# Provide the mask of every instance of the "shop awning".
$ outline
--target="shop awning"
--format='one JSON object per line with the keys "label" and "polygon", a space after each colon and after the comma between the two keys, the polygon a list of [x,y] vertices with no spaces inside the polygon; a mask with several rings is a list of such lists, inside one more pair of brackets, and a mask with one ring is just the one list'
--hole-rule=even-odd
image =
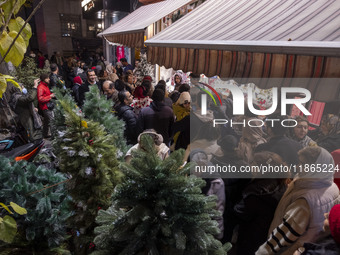
{"label": "shop awning", "polygon": [[234,77],[308,77],[317,78],[321,77],[334,78],[340,77],[340,0],[334,0],[241,0],[208,0],[171,26],[145,42],[148,47],[148,59],[153,63],[199,74],[203,73],[208,76],[218,75],[223,78]]}
{"label": "shop awning", "polygon": [[144,39],[145,29],[150,25],[161,19],[167,15],[173,12],[189,3],[194,0],[168,0],[157,3],[147,5],[139,8],[127,16],[111,26],[98,35],[103,37],[112,43],[116,43],[125,45],[131,47],[138,47],[140,48],[144,46]]}

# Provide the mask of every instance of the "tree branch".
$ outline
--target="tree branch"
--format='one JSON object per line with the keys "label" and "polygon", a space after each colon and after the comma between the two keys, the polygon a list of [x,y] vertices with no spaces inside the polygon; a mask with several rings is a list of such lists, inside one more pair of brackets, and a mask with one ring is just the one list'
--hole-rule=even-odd
{"label": "tree branch", "polygon": [[26,20],[24,24],[20,30],[17,35],[12,42],[9,48],[6,52],[1,61],[0,64],[1,65],[10,51],[14,44],[17,39],[22,31],[25,27],[26,25],[34,15],[36,12],[41,6],[44,2],[46,0],[40,0],[39,4],[36,6],[30,15]]}

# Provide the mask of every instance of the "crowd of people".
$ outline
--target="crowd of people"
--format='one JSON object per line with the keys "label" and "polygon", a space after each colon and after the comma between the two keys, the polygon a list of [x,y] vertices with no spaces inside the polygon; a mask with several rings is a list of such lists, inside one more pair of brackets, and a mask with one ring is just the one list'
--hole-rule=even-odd
{"label": "crowd of people", "polygon": [[[293,129],[277,125],[262,127],[254,125],[236,129],[227,125],[216,127],[212,125],[214,119],[231,119],[232,97],[224,98],[224,107],[217,107],[210,101],[206,115],[201,115],[201,96],[204,92],[183,82],[180,74],[174,74],[174,89],[170,94],[165,81],[161,80],[154,87],[152,77],[148,76],[143,77],[141,84],[137,86],[133,67],[123,57],[115,67],[98,56],[96,63],[90,65],[82,60],[71,58],[61,64],[60,55],[56,54],[50,65],[51,74],[43,74],[35,84],[33,92],[18,97],[16,108],[20,113],[19,107],[26,103],[31,105],[27,110],[33,116],[29,124],[26,119],[21,120],[23,125],[29,132],[32,140],[49,137],[53,112],[52,100],[55,96],[51,91],[55,87],[71,89],[75,101],[80,108],[84,106],[85,96],[91,86],[97,86],[102,94],[113,103],[112,113],[125,122],[124,134],[128,145],[132,146],[125,156],[126,162],[130,162],[134,150],[143,150],[143,146],[140,142],[143,135],[151,136],[158,155],[163,161],[171,152],[180,149],[185,150],[183,163],[193,162],[199,165],[232,165],[238,168],[245,165],[270,165],[274,166],[291,165],[318,165],[340,167],[340,118],[333,114],[324,114],[320,126],[311,132],[307,117],[299,116],[295,118],[297,124]],[[218,237],[221,241],[234,243],[233,253],[242,255],[253,254],[339,254],[340,234],[340,201],[338,183],[333,171],[323,172],[302,171],[297,174],[288,174],[279,178],[266,178],[251,173],[241,178],[230,178],[217,174],[206,179],[207,185],[201,189],[204,194],[217,196],[217,207],[222,216],[216,219],[222,232]],[[35,97],[38,101],[40,111],[43,117],[43,132],[41,136],[34,134],[38,129],[36,112],[31,104]],[[255,116],[248,111],[243,118],[247,120],[255,117],[259,119],[264,117]],[[275,114],[267,118],[283,120],[289,117]]]}

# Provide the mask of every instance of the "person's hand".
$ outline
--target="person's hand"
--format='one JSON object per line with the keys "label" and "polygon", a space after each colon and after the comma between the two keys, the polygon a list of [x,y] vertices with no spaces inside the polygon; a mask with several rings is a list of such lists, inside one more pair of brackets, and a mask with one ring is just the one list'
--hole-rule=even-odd
{"label": "person's hand", "polygon": [[34,88],[37,88],[40,81],[40,79],[35,79],[34,82]]}
{"label": "person's hand", "polygon": [[55,96],[53,92],[50,96],[51,98],[55,98]]}
{"label": "person's hand", "polygon": [[304,253],[305,252],[305,248],[304,247],[300,247],[292,254],[295,255],[300,255]]}
{"label": "person's hand", "polygon": [[38,108],[34,108],[34,111],[37,112],[38,112]]}

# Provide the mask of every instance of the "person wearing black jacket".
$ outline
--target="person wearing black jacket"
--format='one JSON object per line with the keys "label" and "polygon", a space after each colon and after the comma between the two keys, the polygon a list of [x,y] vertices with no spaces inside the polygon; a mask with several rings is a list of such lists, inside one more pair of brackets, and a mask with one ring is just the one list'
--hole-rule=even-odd
{"label": "person wearing black jacket", "polygon": [[23,89],[23,93],[17,88],[10,84],[7,88],[6,93],[8,92],[11,96],[10,99],[9,104],[14,112],[18,115],[19,120],[22,126],[24,127],[28,134],[28,138],[30,142],[35,142],[35,141],[39,142],[43,139],[42,126],[42,122],[36,108],[35,108],[33,103],[37,96],[37,87],[39,82],[39,78],[34,81],[34,87],[29,90]]}
{"label": "person wearing black jacket", "polygon": [[118,94],[118,98],[120,102],[120,103],[116,108],[116,114],[118,118],[118,119],[122,119],[125,123],[125,128],[124,135],[127,140],[127,144],[135,145],[137,142],[137,129],[136,131],[137,123],[137,118],[134,112],[132,107],[129,105],[132,103],[133,97],[128,91],[120,91]]}
{"label": "person wearing black jacket", "polygon": [[79,106],[82,107],[84,103],[85,99],[85,94],[90,91],[89,87],[94,85],[98,86],[98,87],[100,91],[100,86],[101,85],[97,84],[96,79],[97,77],[94,70],[90,69],[89,69],[86,74],[87,74],[87,78],[86,82],[79,87]]}
{"label": "person wearing black jacket", "polygon": [[140,132],[141,132],[147,129],[154,129],[155,131],[163,136],[164,142],[167,146],[170,140],[169,140],[172,135],[174,120],[174,116],[173,111],[170,107],[165,105],[163,101],[164,101],[164,92],[160,89],[156,89],[153,93],[152,97],[153,101],[150,106],[142,109],[139,115],[138,120],[138,127]]}
{"label": "person wearing black jacket", "polygon": [[50,81],[49,88],[52,89],[56,87],[59,88],[66,88],[64,82],[60,77],[58,74],[59,70],[57,64],[51,64],[50,66],[51,72],[50,77],[49,75]]}

